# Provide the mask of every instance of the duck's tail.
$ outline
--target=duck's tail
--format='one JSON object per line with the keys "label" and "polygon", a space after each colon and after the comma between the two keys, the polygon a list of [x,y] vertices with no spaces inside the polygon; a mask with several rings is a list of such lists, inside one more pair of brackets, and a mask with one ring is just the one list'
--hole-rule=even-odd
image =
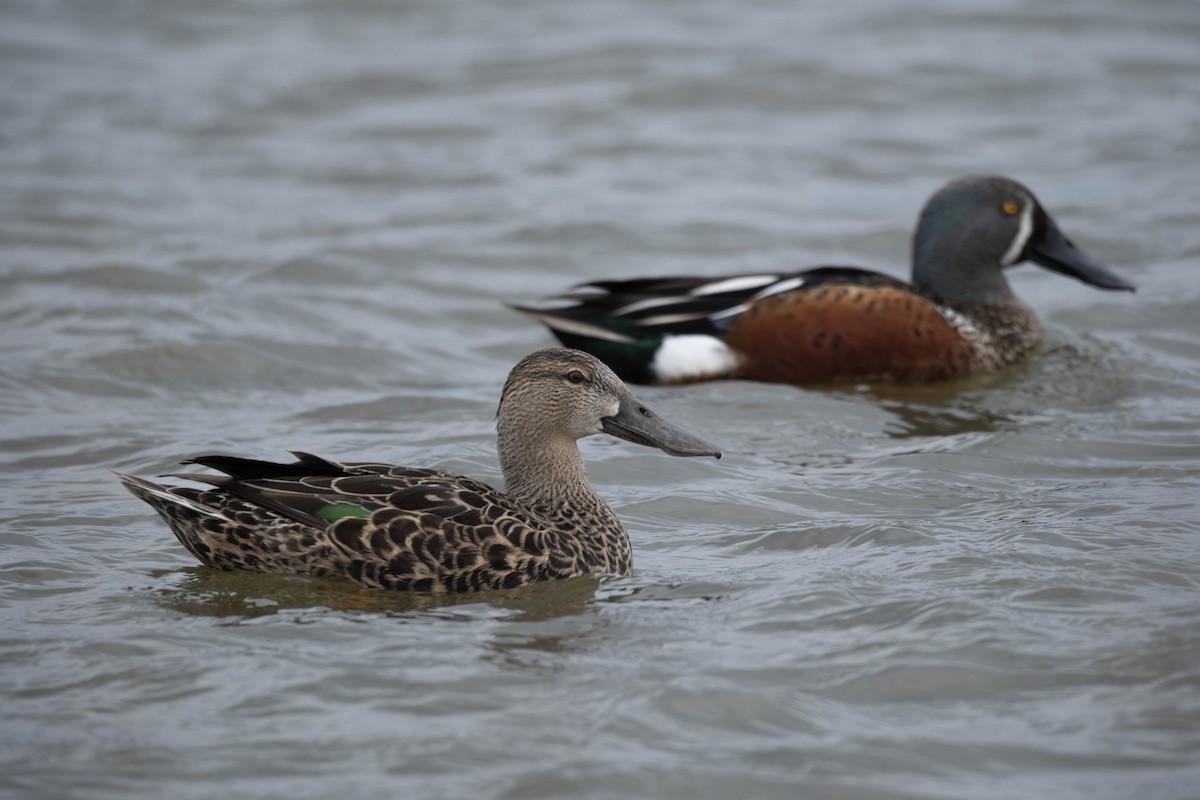
{"label": "duck's tail", "polygon": [[206,520],[218,520],[226,524],[229,520],[219,510],[206,505],[185,493],[196,493],[196,490],[180,489],[163,486],[139,477],[119,472],[115,472],[120,481],[131,493],[151,506],[163,518],[184,547],[201,561],[208,564],[210,560],[206,554],[208,548],[202,545],[199,530]]}

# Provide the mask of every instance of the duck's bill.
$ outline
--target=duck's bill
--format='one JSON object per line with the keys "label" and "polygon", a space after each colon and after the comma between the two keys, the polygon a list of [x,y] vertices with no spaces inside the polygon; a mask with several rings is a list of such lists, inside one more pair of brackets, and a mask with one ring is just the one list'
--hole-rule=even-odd
{"label": "duck's bill", "polygon": [[1104,265],[1092,259],[1065,237],[1052,219],[1045,215],[1039,226],[1040,230],[1028,244],[1027,257],[1045,268],[1074,277],[1084,282],[1103,289],[1135,291],[1135,286],[1110,270]]}
{"label": "duck's bill", "polygon": [[720,450],[704,440],[664,420],[643,405],[630,394],[626,394],[620,404],[617,414],[602,419],[602,428],[606,433],[634,443],[658,448],[671,455],[684,457],[703,456],[721,457]]}

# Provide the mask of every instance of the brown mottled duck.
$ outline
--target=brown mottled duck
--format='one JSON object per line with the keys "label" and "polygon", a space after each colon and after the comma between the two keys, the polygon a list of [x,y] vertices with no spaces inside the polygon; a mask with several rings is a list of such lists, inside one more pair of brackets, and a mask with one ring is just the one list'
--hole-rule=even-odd
{"label": "brown mottled duck", "polygon": [[576,440],[601,433],[660,449],[674,456],[721,456],[714,446],[658,417],[638,401],[616,375],[597,358],[577,350],[547,349],[528,355],[512,369],[504,386],[497,414],[497,446],[506,488],[503,492],[477,480],[436,470],[375,463],[339,463],[299,452],[294,463],[277,463],[220,455],[205,456],[186,461],[216,470],[225,475],[193,474],[175,476],[209,485],[204,488],[160,485],[138,477],[117,473],[125,486],[162,516],[183,545],[204,564],[218,569],[344,577],[371,588],[439,592],[506,588],[589,573],[629,573],[632,561],[630,541],[622,522],[590,485]]}

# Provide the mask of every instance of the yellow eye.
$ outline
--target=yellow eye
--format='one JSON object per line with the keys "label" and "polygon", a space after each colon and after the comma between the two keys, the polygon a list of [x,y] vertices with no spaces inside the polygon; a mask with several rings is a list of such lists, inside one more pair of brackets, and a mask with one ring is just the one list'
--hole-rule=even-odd
{"label": "yellow eye", "polygon": [[1007,215],[1011,216],[1017,214],[1020,209],[1019,204],[1010,200],[1004,202],[1002,205],[1002,211]]}

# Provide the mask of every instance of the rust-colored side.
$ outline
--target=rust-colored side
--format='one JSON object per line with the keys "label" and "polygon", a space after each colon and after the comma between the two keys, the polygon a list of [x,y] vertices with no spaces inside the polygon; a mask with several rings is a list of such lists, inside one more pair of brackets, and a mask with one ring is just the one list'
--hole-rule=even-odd
{"label": "rust-colored side", "polygon": [[801,289],[761,300],[733,321],[727,335],[728,343],[742,354],[746,361],[734,377],[753,380],[789,383],[881,379],[911,382],[933,382],[961,376],[971,372],[980,363],[971,342],[962,336],[928,300],[909,291],[889,286],[826,285],[808,290]]}

